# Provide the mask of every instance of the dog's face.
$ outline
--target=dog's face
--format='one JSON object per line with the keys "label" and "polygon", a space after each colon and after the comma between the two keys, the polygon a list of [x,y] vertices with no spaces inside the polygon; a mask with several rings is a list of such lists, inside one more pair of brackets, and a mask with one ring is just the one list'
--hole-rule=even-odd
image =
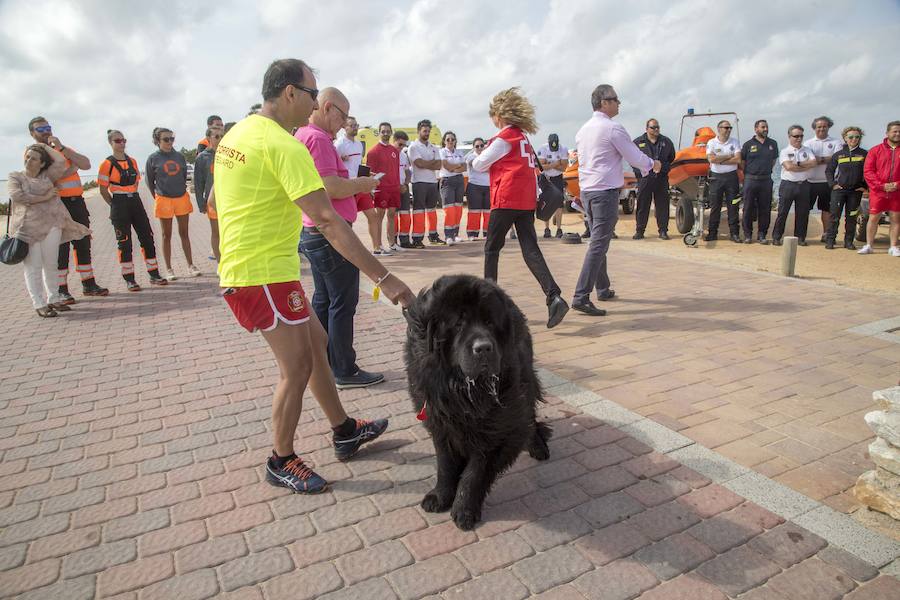
{"label": "dog's face", "polygon": [[465,378],[472,379],[488,378],[501,372],[504,350],[512,335],[510,313],[514,308],[506,295],[493,283],[470,276],[447,276],[439,279],[431,289],[421,294],[415,307],[410,312],[412,326],[415,321],[419,324],[418,335],[424,334],[426,349],[446,366],[460,371]]}

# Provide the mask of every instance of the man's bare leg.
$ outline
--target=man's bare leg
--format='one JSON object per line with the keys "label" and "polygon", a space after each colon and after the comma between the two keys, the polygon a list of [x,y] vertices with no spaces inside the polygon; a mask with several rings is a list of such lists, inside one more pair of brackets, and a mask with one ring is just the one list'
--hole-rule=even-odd
{"label": "man's bare leg", "polygon": [[396,217],[396,208],[388,208],[386,213],[387,217],[387,237],[390,244],[391,245],[398,243],[396,229],[396,225],[395,221]]}
{"label": "man's bare leg", "polygon": [[378,250],[380,247],[380,222],[378,222],[375,209],[368,209],[363,212],[368,222],[368,229],[373,246],[373,250]]}
{"label": "man's bare leg", "polygon": [[[381,245],[382,237],[382,231],[383,221],[385,214],[385,209],[381,208],[375,208],[374,210],[377,230],[376,238],[378,242],[375,249],[382,247],[386,247]],[[388,235],[388,242],[392,241],[391,240],[390,235]],[[390,224],[387,229],[390,230]],[[389,242],[386,246],[390,246]]]}

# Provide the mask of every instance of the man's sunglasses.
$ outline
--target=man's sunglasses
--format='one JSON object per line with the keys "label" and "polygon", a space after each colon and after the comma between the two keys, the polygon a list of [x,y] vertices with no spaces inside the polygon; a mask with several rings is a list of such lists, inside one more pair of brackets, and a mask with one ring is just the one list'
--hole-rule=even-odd
{"label": "man's sunglasses", "polygon": [[52,131],[52,127],[49,125],[46,125],[42,126],[38,126],[34,128],[34,132],[35,131],[39,133],[49,133]]}
{"label": "man's sunglasses", "polygon": [[173,136],[171,137],[161,137],[160,140],[161,142],[170,143],[174,142],[175,141],[175,137]]}
{"label": "man's sunglasses", "polygon": [[861,139],[862,136],[860,135],[846,135],[847,139]]}
{"label": "man's sunglasses", "polygon": [[655,130],[659,130],[660,128],[660,126],[649,126],[648,129]]}
{"label": "man's sunglasses", "polygon": [[311,97],[313,101],[316,101],[319,93],[318,89],[311,88],[295,83],[288,83],[285,85],[291,85],[297,89],[307,92]]}
{"label": "man's sunglasses", "polygon": [[127,139],[123,138],[117,138],[112,140],[113,143],[122,144],[126,143],[127,141]]}
{"label": "man's sunglasses", "polygon": [[475,147],[473,148],[480,149],[484,148],[484,144],[477,144],[473,146]]}
{"label": "man's sunglasses", "polygon": [[802,133],[801,135],[790,135],[789,137],[794,139],[801,138],[803,137]]}
{"label": "man's sunglasses", "polygon": [[729,130],[734,129],[730,126],[720,126],[719,129]]}

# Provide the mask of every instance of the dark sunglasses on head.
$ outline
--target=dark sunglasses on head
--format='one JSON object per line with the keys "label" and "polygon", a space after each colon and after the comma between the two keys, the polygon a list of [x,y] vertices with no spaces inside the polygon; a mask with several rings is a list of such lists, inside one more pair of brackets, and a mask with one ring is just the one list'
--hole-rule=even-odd
{"label": "dark sunglasses on head", "polygon": [[318,89],[311,88],[295,83],[289,83],[285,85],[291,85],[297,89],[307,92],[311,97],[313,101],[316,101],[319,91]]}
{"label": "dark sunglasses on head", "polygon": [[170,143],[174,142],[175,138],[174,136],[170,137],[161,137],[160,140],[162,142]]}
{"label": "dark sunglasses on head", "polygon": [[38,126],[34,128],[34,132],[35,131],[39,133],[49,133],[52,131],[52,127],[49,125],[46,125],[42,126]]}
{"label": "dark sunglasses on head", "polygon": [[117,138],[112,140],[110,140],[114,143],[126,143],[127,141],[127,139],[123,138]]}

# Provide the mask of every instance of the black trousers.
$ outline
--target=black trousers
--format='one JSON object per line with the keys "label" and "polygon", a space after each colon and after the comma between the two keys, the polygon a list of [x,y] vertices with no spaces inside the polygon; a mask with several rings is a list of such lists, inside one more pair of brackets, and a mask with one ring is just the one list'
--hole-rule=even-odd
{"label": "black trousers", "polygon": [[842,210],[845,210],[844,233],[844,245],[850,245],[854,240],[856,231],[857,215],[861,203],[862,191],[840,189],[831,191],[830,212],[833,218],[827,233],[827,239],[833,242],[836,240],[837,233]]}
{"label": "black trousers", "polygon": [[512,226],[515,226],[521,251],[526,264],[541,287],[548,300],[562,293],[553,277],[538,245],[534,222],[534,210],[493,209],[490,214],[487,236],[484,249],[485,254],[484,277],[496,282],[498,278],[498,267],[500,252],[505,245],[506,235]]}
{"label": "black trousers", "polygon": [[780,240],[783,236],[788,216],[792,205],[794,205],[794,235],[802,241],[806,239],[810,209],[810,190],[808,182],[795,182],[782,180],[779,189],[778,211],[773,232],[773,239]]}
{"label": "black trousers", "polygon": [[152,229],[146,212],[138,194],[113,194],[110,210],[110,220],[114,228],[118,247],[120,264],[133,262],[133,246],[131,232],[133,228],[142,249],[145,260],[156,259],[156,254]]}
{"label": "black trousers", "polygon": [[647,176],[641,178],[638,183],[636,219],[636,232],[643,234],[648,224],[651,202],[654,204],[657,226],[659,233],[667,233],[670,218],[668,177],[655,177]]}
{"label": "black trousers", "polygon": [[739,183],[737,171],[726,173],[710,174],[709,188],[710,216],[708,230],[710,234],[717,234],[721,216],[722,203],[726,203],[729,229],[730,235],[738,235],[740,230],[739,207],[734,201],[738,196],[739,190]]}
{"label": "black trousers", "polygon": [[745,239],[752,239],[753,223],[758,217],[758,237],[763,238],[767,237],[771,219],[771,206],[773,191],[773,184],[771,178],[755,179],[745,175],[743,190],[743,211],[742,226]]}
{"label": "black trousers", "polygon": [[[67,272],[69,265],[70,244],[74,248],[77,266],[91,267],[91,236],[85,236],[84,238],[61,244],[59,248],[58,261],[58,270]],[[60,198],[73,220],[90,228],[90,216],[83,197],[79,196]],[[83,282],[94,278],[92,277],[82,280]]]}

